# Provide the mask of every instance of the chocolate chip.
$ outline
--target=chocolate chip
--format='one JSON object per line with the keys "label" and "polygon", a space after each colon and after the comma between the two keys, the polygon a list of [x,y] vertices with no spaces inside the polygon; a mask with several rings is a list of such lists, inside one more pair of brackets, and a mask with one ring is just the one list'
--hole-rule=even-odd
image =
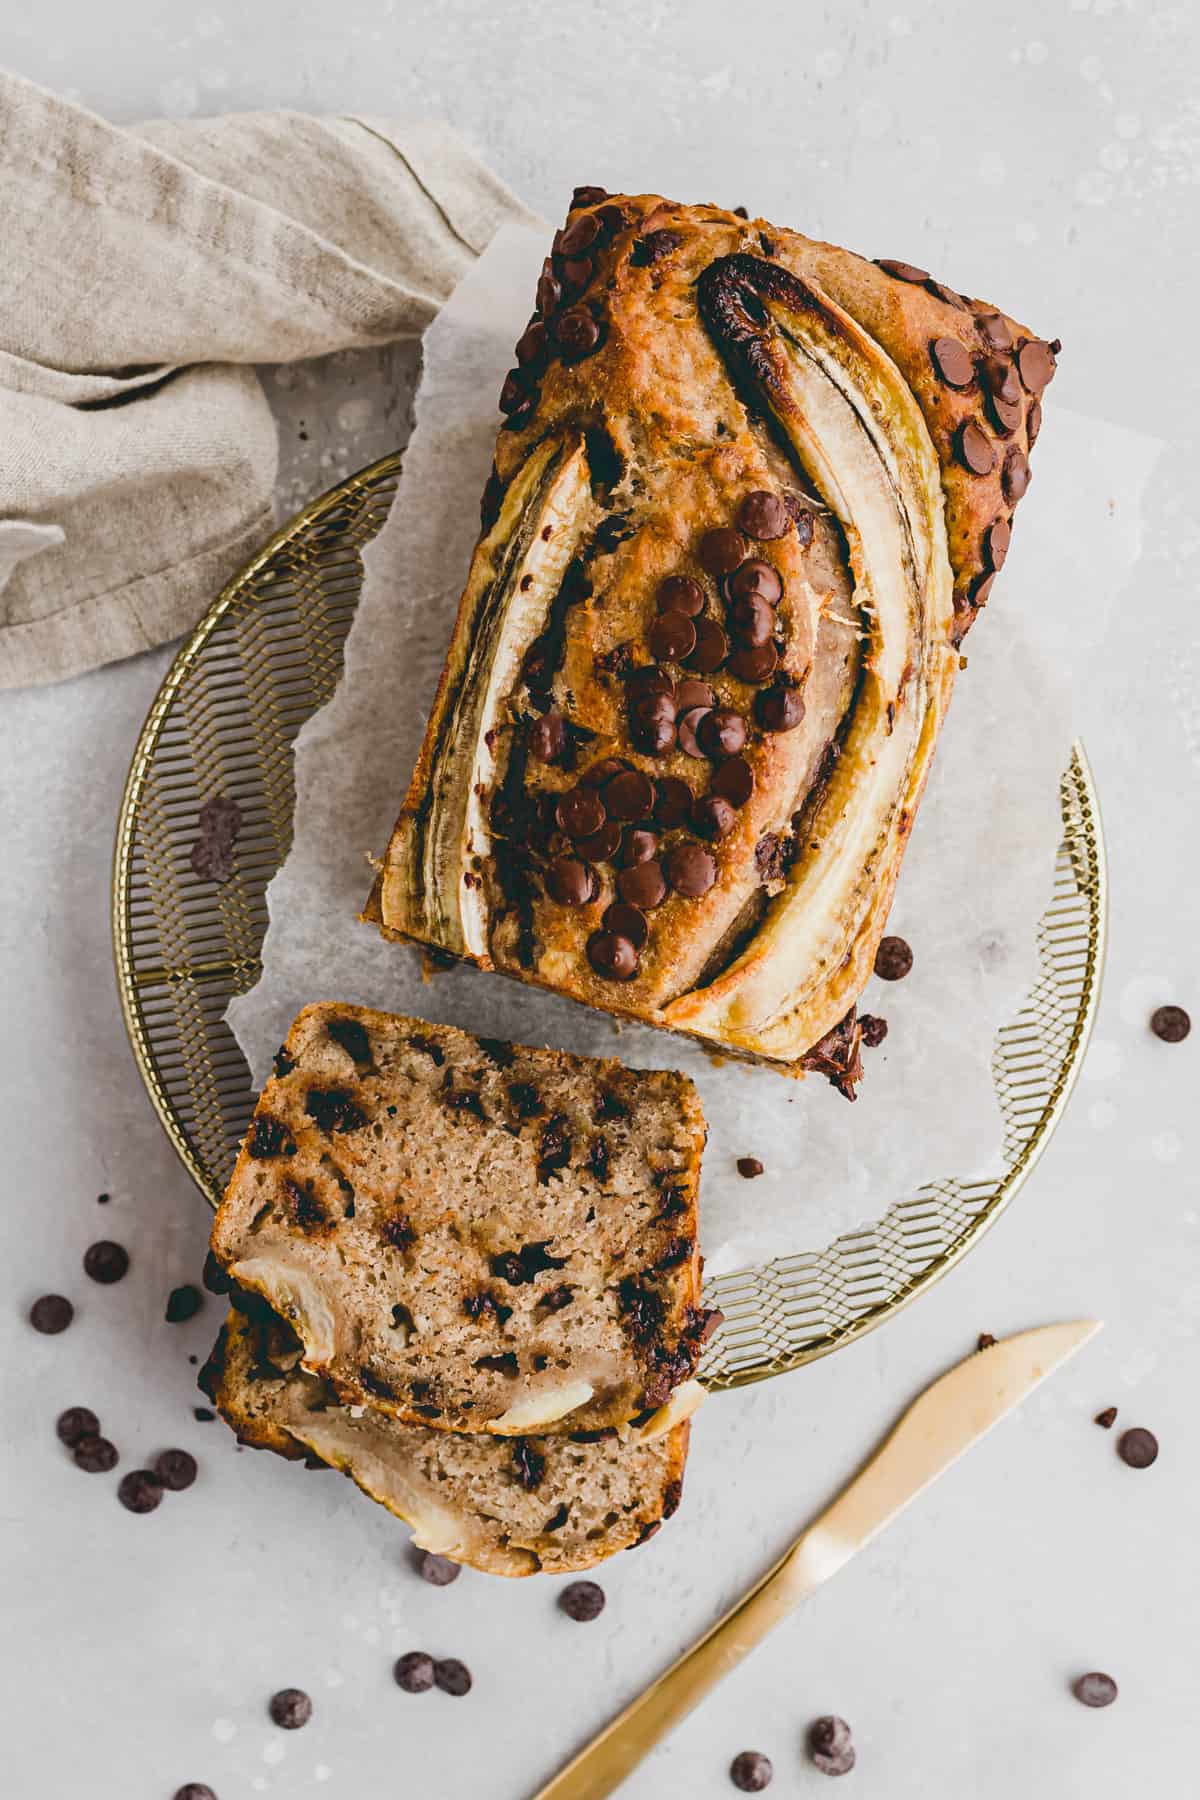
{"label": "chocolate chip", "polygon": [[[122,1506],[136,1514],[144,1514],[155,1510],[161,1502],[163,1491],[162,1485],[155,1473],[144,1468],[128,1472],[122,1479],[116,1492]],[[76,1460],[80,1456],[77,1449]]]}
{"label": "chocolate chip", "polygon": [[592,214],[588,213],[570,223],[562,233],[559,242],[559,249],[565,257],[574,257],[588,250],[600,234],[600,221]]}
{"label": "chocolate chip", "polygon": [[202,880],[223,884],[231,880],[235,865],[233,851],[242,826],[242,815],[236,801],[219,794],[206,802],[200,809],[198,816],[199,834],[191,848],[190,861],[194,873]]}
{"label": "chocolate chip", "polygon": [[659,711],[651,711],[641,716],[635,714],[631,727],[633,739],[637,746],[649,754],[659,756],[669,753],[674,747],[676,739],[676,727],[672,714]]}
{"label": "chocolate chip", "polygon": [[873,260],[886,273],[902,281],[915,284],[924,283],[930,279],[929,272],[919,267],[900,260],[884,258]]}
{"label": "chocolate chip", "polygon": [[714,773],[710,786],[710,791],[736,808],[744,806],[754,790],[754,776],[749,764],[741,755],[730,755]]}
{"label": "chocolate chip", "polygon": [[650,232],[639,237],[635,243],[631,255],[631,260],[635,266],[645,266],[653,264],[679,247],[683,240],[679,233],[663,229]]}
{"label": "chocolate chip", "polygon": [[541,320],[534,320],[529,323],[515,347],[515,354],[519,365],[526,367],[539,363],[546,356],[548,343],[546,328]]}
{"label": "chocolate chip", "polygon": [[771,641],[775,630],[776,620],[772,607],[764,598],[758,595],[752,595],[734,600],[729,610],[729,620],[732,633],[740,646],[759,647]]}
{"label": "chocolate chip", "polygon": [[983,539],[985,556],[990,567],[994,572],[1003,566],[1007,556],[1011,537],[1011,529],[1007,520],[998,517],[988,528]]}
{"label": "chocolate chip", "polygon": [[696,733],[699,744],[707,756],[715,760],[720,760],[738,755],[747,742],[748,732],[745,718],[734,709],[721,707],[707,712],[699,722]]}
{"label": "chocolate chip", "polygon": [[805,717],[805,704],[798,690],[783,685],[760,691],[755,698],[754,710],[756,718],[763,729],[773,733],[785,732],[796,728]]}
{"label": "chocolate chip", "polygon": [[632,978],[638,971],[638,953],[636,947],[629,939],[610,931],[600,931],[592,934],[587,943],[587,954],[592,967],[599,974],[609,979],[627,980]]}
{"label": "chocolate chip", "polygon": [[679,746],[688,756],[701,761],[706,755],[699,742],[699,729],[709,715],[711,708],[697,706],[690,709],[681,716],[678,722],[678,734]]}
{"label": "chocolate chip", "polygon": [[189,1452],[177,1448],[163,1451],[155,1460],[153,1473],[163,1487],[172,1491],[183,1491],[190,1487],[196,1479],[198,1471],[196,1460]]}
{"label": "chocolate chip", "polygon": [[645,946],[649,933],[649,926],[644,914],[637,906],[618,901],[611,904],[604,913],[602,922],[606,931],[616,936],[627,940],[638,950]]}
{"label": "chocolate chip", "polygon": [[629,830],[626,836],[622,859],[624,867],[633,867],[650,860],[656,855],[658,846],[658,835],[644,826]]}
{"label": "chocolate chip", "polygon": [[291,1140],[290,1128],[281,1120],[266,1112],[259,1111],[254,1117],[246,1145],[248,1155],[255,1160],[265,1160],[286,1154],[291,1155],[295,1154],[296,1145]]}
{"label": "chocolate chip", "polygon": [[1011,503],[1018,501],[1026,492],[1030,481],[1031,473],[1026,456],[1018,446],[1014,445],[1007,450],[1004,461],[1002,473],[1002,489],[1007,500]]}
{"label": "chocolate chip", "polygon": [[[648,664],[632,670],[626,680],[632,696],[639,699],[646,695],[656,694],[670,696],[674,695],[675,685],[670,675],[656,665]],[[606,760],[596,768],[608,768],[611,762],[610,773],[622,765],[611,759]]]}
{"label": "chocolate chip", "polygon": [[166,1322],[174,1324],[185,1322],[195,1316],[203,1304],[203,1295],[193,1284],[184,1284],[172,1290],[168,1297],[164,1315]]}
{"label": "chocolate chip", "polygon": [[273,1722],[282,1729],[294,1730],[305,1726],[311,1718],[314,1704],[306,1693],[296,1688],[288,1688],[274,1693],[269,1703],[269,1713]]}
{"label": "chocolate chip", "polygon": [[1035,398],[1030,404],[1026,417],[1026,430],[1028,446],[1032,448],[1035,443],[1040,432],[1042,420],[1042,408],[1040,400]]}
{"label": "chocolate chip", "polygon": [[685,842],[675,847],[665,861],[665,874],[672,889],[686,898],[697,898],[709,891],[716,879],[716,864],[711,854],[697,843]]}
{"label": "chocolate chip", "polygon": [[428,1584],[438,1588],[450,1585],[458,1579],[462,1571],[461,1564],[447,1557],[436,1553],[425,1551],[419,1553],[417,1560],[417,1571],[422,1579]]}
{"label": "chocolate chip", "polygon": [[568,1617],[577,1622],[589,1622],[599,1617],[607,1603],[605,1593],[598,1583],[588,1580],[581,1580],[570,1583],[558,1595],[558,1606]]}
{"label": "chocolate chip", "polygon": [[562,292],[561,285],[550,271],[552,265],[547,261],[543,267],[543,272],[537,283],[536,290],[536,304],[543,318],[548,318],[553,313],[561,298]]}
{"label": "chocolate chip", "polygon": [[864,1014],[860,1016],[861,1042],[869,1048],[877,1048],[888,1036],[888,1025],[886,1019],[876,1015]]}
{"label": "chocolate chip", "polygon": [[971,472],[977,475],[984,475],[991,471],[995,464],[995,449],[990,439],[975,419],[968,419],[961,427],[957,436],[957,448],[960,461]]}
{"label": "chocolate chip", "polygon": [[411,1693],[425,1692],[433,1689],[435,1677],[435,1667],[433,1658],[422,1652],[410,1652],[400,1657],[394,1665],[393,1674],[396,1684],[404,1691]]}
{"label": "chocolate chip", "polygon": [[1011,350],[1013,343],[1012,333],[1007,323],[999,313],[986,313],[978,316],[976,321],[981,334],[988,347],[994,350]]}
{"label": "chocolate chip", "polygon": [[1108,1406],[1095,1416],[1094,1422],[1098,1425],[1107,1430],[1111,1428],[1117,1418],[1118,1410],[1115,1406]]}
{"label": "chocolate chip", "polygon": [[608,820],[597,832],[577,841],[577,848],[581,856],[591,863],[610,861],[615,857],[620,847],[622,834],[619,822]]}
{"label": "chocolate chip", "polygon": [[85,1253],[83,1263],[84,1271],[92,1280],[104,1285],[114,1284],[124,1277],[130,1267],[130,1258],[123,1246],[111,1241],[102,1241],[92,1244]]}
{"label": "chocolate chip", "polygon": [[987,573],[977,578],[971,589],[971,600],[974,607],[978,608],[983,606],[987,603],[993,585],[996,578],[994,573]]}
{"label": "chocolate chip", "polygon": [[99,1435],[99,1419],[88,1407],[70,1407],[60,1414],[56,1422],[56,1433],[61,1442],[72,1448],[83,1438]]}
{"label": "chocolate chip", "polygon": [[777,833],[765,833],[755,846],[755,864],[762,882],[768,884],[782,882],[787,872],[786,848],[785,842]]}
{"label": "chocolate chip", "polygon": [[232,1285],[226,1272],[210,1249],[206,1254],[202,1275],[203,1286],[208,1292],[218,1296],[228,1294]]}
{"label": "chocolate chip", "polygon": [[975,379],[975,370],[969,351],[957,338],[943,336],[933,340],[930,349],[931,357],[935,370],[943,381],[952,388],[961,389],[968,387]]}
{"label": "chocolate chip", "polygon": [[931,277],[925,283],[928,291],[948,305],[958,310],[968,310],[966,303],[962,296],[945,284]]}
{"label": "chocolate chip", "polygon": [[557,316],[552,327],[553,334],[566,359],[574,361],[592,353],[600,344],[602,334],[599,324],[585,305],[571,307]]}
{"label": "chocolate chip", "polygon": [[1174,1005],[1164,1005],[1157,1008],[1151,1015],[1150,1026],[1153,1033],[1161,1040],[1168,1043],[1178,1043],[1187,1038],[1191,1029],[1190,1017],[1184,1008]]}
{"label": "chocolate chip", "polygon": [[1119,1690],[1116,1682],[1110,1675],[1097,1671],[1082,1674],[1073,1684],[1074,1695],[1084,1705],[1093,1708],[1101,1708],[1110,1705],[1117,1699]]}
{"label": "chocolate chip", "polygon": [[889,981],[899,980],[907,976],[913,965],[913,953],[907,941],[898,936],[885,936],[879,944],[874,963],[874,972],[879,978]]}
{"label": "chocolate chip", "polygon": [[684,679],[678,683],[675,693],[675,703],[680,713],[693,708],[712,708],[716,703],[715,691],[708,683],[695,679]]}
{"label": "chocolate chip", "polygon": [[688,666],[705,674],[715,672],[724,661],[729,649],[728,639],[720,626],[710,619],[700,618],[696,623],[696,645],[685,660]]}
{"label": "chocolate chip", "polygon": [[592,185],[580,185],[573,190],[571,205],[571,210],[596,205],[608,199],[608,192],[603,187]]}
{"label": "chocolate chip", "polygon": [[742,1157],[737,1160],[736,1165],[739,1175],[746,1179],[754,1179],[764,1174],[764,1165],[757,1157]]}
{"label": "chocolate chip", "polygon": [[559,713],[549,712],[536,719],[529,730],[527,742],[530,753],[542,763],[552,764],[560,759],[565,749],[568,735],[565,721]]}
{"label": "chocolate chip", "polygon": [[692,823],[695,830],[701,835],[712,840],[718,840],[726,836],[733,830],[736,823],[736,810],[728,801],[715,794],[710,793],[697,799],[692,808]]}
{"label": "chocolate chip", "polygon": [[206,1784],[189,1782],[177,1790],[173,1800],[219,1800],[214,1790]]}
{"label": "chocolate chip", "polygon": [[556,804],[555,817],[560,828],[574,839],[580,839],[598,831],[605,822],[607,815],[605,805],[593,788],[577,785],[560,796]]}
{"label": "chocolate chip", "polygon": [[573,857],[559,856],[549,864],[545,872],[545,888],[549,897],[560,904],[577,907],[586,905],[598,895],[599,879],[589,864]]}
{"label": "chocolate chip", "polygon": [[193,1407],[193,1417],[196,1422],[214,1422],[217,1414],[210,1408],[201,1406]]}
{"label": "chocolate chip", "polygon": [[86,1433],[71,1446],[75,1463],[81,1470],[91,1473],[106,1473],[116,1466],[119,1459],[117,1450],[111,1442],[97,1433]]}
{"label": "chocolate chip", "polygon": [[738,523],[742,531],[751,538],[761,541],[770,541],[783,537],[791,527],[790,515],[784,502],[777,494],[764,490],[756,490],[747,495],[741,503],[738,514]]}
{"label": "chocolate chip", "polygon": [[1022,344],[1017,354],[1017,364],[1022,382],[1033,394],[1040,394],[1052,379],[1056,371],[1055,345],[1039,340],[1030,340]]}
{"label": "chocolate chip", "polygon": [[666,831],[683,824],[689,815],[692,798],[692,790],[687,782],[677,777],[664,777],[657,780],[654,816],[659,825]]}
{"label": "chocolate chip", "polygon": [[1150,1467],[1157,1459],[1159,1451],[1158,1440],[1147,1428],[1136,1427],[1123,1432],[1117,1443],[1118,1453],[1123,1461],[1132,1468],[1141,1470]]}
{"label": "chocolate chip", "polygon": [[719,577],[733,572],[747,555],[747,545],[743,535],[730,528],[716,528],[705,533],[699,544],[698,556],[702,566],[710,573]]}
{"label": "chocolate chip", "polygon": [[746,646],[738,648],[730,658],[727,667],[730,674],[747,683],[758,685],[770,679],[778,665],[778,652],[772,641],[759,646]]}
{"label": "chocolate chip", "polygon": [[658,615],[651,626],[648,635],[649,646],[655,656],[666,661],[683,661],[695,647],[697,636],[697,629],[691,618],[682,612],[666,612]]}
{"label": "chocolate chip", "polygon": [[[366,1114],[356,1104],[347,1090],[334,1088],[324,1090],[312,1089],[306,1094],[305,1111],[323,1133],[329,1134],[335,1132],[352,1132],[362,1128],[367,1122]],[[414,1047],[418,1047],[418,1040],[415,1036],[408,1041]],[[439,1065],[443,1058],[437,1045],[440,1054],[433,1059]]]}
{"label": "chocolate chip", "polygon": [[434,1667],[434,1680],[437,1687],[449,1695],[455,1697],[463,1697],[469,1692],[473,1684],[469,1668],[461,1661],[454,1658],[436,1660]]}
{"label": "chocolate chip", "polygon": [[35,1330],[45,1335],[56,1335],[64,1331],[71,1324],[74,1314],[74,1307],[67,1298],[56,1294],[46,1294],[38,1298],[30,1308],[29,1320]]}
{"label": "chocolate chip", "polygon": [[785,506],[792,520],[799,543],[802,547],[806,547],[811,543],[814,532],[813,515],[801,497],[792,493],[786,493],[783,497]]}
{"label": "chocolate chip", "polygon": [[809,1730],[808,1737],[809,1754],[815,1766],[827,1775],[838,1776],[850,1772],[855,1765],[856,1757],[848,1724],[837,1716],[824,1716],[814,1721]]}
{"label": "chocolate chip", "polygon": [[498,400],[498,410],[507,415],[511,415],[526,404],[529,398],[526,373],[521,369],[517,368],[507,372]]}
{"label": "chocolate chip", "polygon": [[592,259],[588,257],[566,259],[562,266],[562,277],[565,288],[577,293],[582,291],[590,282],[594,273],[594,264]]}
{"label": "chocolate chip", "polygon": [[611,818],[622,820],[632,820],[649,814],[653,806],[655,795],[654,785],[648,776],[637,770],[624,770],[609,781],[603,791],[604,807]]}
{"label": "chocolate chip", "polygon": [[769,1758],[759,1752],[747,1750],[739,1753],[730,1766],[730,1780],[735,1788],[743,1792],[754,1793],[764,1791],[770,1784],[773,1778],[773,1766]]}
{"label": "chocolate chip", "polygon": [[660,584],[657,594],[657,608],[660,613],[676,612],[694,618],[704,611],[705,594],[699,583],[690,577],[676,575],[668,577]]}
{"label": "chocolate chip", "polygon": [[985,1332],[978,1335],[976,1347],[977,1351],[983,1351],[994,1346],[997,1340],[993,1334]]}
{"label": "chocolate chip", "polygon": [[783,595],[783,580],[773,565],[760,558],[750,558],[740,564],[729,578],[727,584],[727,591],[731,601],[756,598],[766,601],[769,606],[775,606]]}
{"label": "chocolate chip", "polygon": [[644,911],[658,907],[666,897],[667,887],[660,863],[656,860],[649,860],[633,867],[622,870],[617,880],[617,888],[622,900],[632,906]]}

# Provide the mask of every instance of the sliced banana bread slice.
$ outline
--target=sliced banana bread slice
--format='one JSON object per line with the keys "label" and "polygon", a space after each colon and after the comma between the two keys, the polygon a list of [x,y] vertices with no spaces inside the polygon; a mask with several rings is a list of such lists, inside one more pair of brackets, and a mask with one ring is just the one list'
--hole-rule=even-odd
{"label": "sliced banana bread slice", "polygon": [[458,1029],[341,1005],[309,1006],[294,1023],[263,1094],[214,1225],[212,1252],[233,1285],[259,1294],[293,1325],[302,1343],[304,1368],[328,1377],[341,1398],[440,1429],[508,1434],[607,1428],[659,1407],[693,1371],[716,1316],[700,1309],[696,1201],[705,1123],[692,1082],[678,1072],[635,1072],[617,1064],[475,1038]]}
{"label": "sliced banana bread slice", "polygon": [[286,1325],[232,1311],[200,1382],[243,1442],[294,1458],[312,1456],[350,1475],[362,1490],[412,1526],[415,1545],[491,1573],[512,1576],[579,1571],[647,1540],[679,1505],[690,1428],[686,1416],[703,1395],[697,1382],[685,1383],[652,1421],[625,1439],[612,1430],[580,1440],[568,1435],[504,1439],[485,1434],[456,1434],[403,1423],[375,1409],[341,1405],[328,1383],[302,1369],[299,1341]]}

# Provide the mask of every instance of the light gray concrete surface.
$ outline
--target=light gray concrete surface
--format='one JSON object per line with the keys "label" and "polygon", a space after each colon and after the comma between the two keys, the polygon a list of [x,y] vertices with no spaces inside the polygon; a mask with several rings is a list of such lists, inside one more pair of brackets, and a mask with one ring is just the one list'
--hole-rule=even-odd
{"label": "light gray concrete surface", "polygon": [[[792,1377],[713,1402],[697,1427],[684,1513],[653,1545],[607,1569],[604,1617],[580,1628],[555,1611],[553,1583],[498,1584],[468,1573],[449,1591],[427,1589],[407,1569],[403,1531],[339,1482],[235,1451],[222,1426],[192,1422],[194,1368],[217,1324],[216,1304],[181,1328],[161,1321],[166,1290],[199,1271],[206,1213],[159,1132],[125,1045],[107,947],[113,818],[132,742],[168,659],[163,652],[55,689],[0,697],[1,1107],[6,1151],[0,1485],[0,1709],[6,1795],[167,1800],[185,1780],[207,1781],[223,1800],[329,1794],[340,1800],[517,1800],[715,1616],[853,1466],[908,1396],[987,1331],[1088,1312],[1108,1319],[1105,1335],[777,1634],[628,1784],[629,1800],[719,1800],[738,1749],[769,1752],[780,1797],[824,1791],[801,1751],[805,1724],[830,1709],[853,1722],[860,1758],[846,1790],[865,1800],[1062,1800],[1193,1793],[1200,1722],[1197,1383],[1200,1038],[1166,1049],[1145,1028],[1151,1005],[1171,997],[1200,1015],[1197,824],[1200,745],[1194,349],[1200,57],[1194,8],[1109,0],[1013,0],[1003,9],[909,3],[571,4],[227,3],[8,1],[0,10],[0,61],[118,119],[271,107],[448,116],[530,202],[555,217],[577,180],[739,203],[867,251],[921,261],[957,286],[993,296],[1067,344],[1053,398],[1160,436],[1167,444],[1147,506],[1147,554],[1108,633],[1088,731],[1112,856],[1112,942],[1097,1040],[1064,1124],[1034,1177],[993,1233],[939,1289],[871,1339]],[[283,511],[400,438],[416,361],[407,351],[286,374],[272,385],[284,427]],[[52,1422],[67,1404],[92,1405],[132,1467],[171,1442],[197,1453],[201,1480],[145,1519],[117,1507],[113,1477],[82,1476],[58,1450]],[[390,1660],[414,1646],[467,1659],[477,1684],[467,1700],[399,1693]],[[1106,1403],[1159,1433],[1163,1452],[1152,1471],[1130,1472],[1090,1416]],[[78,1258],[100,1234],[131,1247],[132,1274],[110,1290],[86,1282]],[[23,1314],[45,1288],[75,1296],[78,1322],[60,1339],[36,1337]],[[284,1684],[314,1695],[314,1722],[290,1736],[268,1724],[266,1698]],[[1105,1714],[1080,1708],[1068,1684],[1089,1667],[1110,1670],[1122,1696]]]}

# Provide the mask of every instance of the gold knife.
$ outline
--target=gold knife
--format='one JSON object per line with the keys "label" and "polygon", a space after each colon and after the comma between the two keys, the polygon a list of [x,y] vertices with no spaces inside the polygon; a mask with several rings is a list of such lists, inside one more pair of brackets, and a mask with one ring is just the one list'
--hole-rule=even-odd
{"label": "gold knife", "polygon": [[645,1756],[779,1622],[871,1540],[915,1498],[1101,1328],[1100,1321],[1080,1320],[1023,1332],[975,1353],[937,1380],[915,1400],[858,1475],[741,1600],[538,1793],[533,1800],[600,1800],[614,1792]]}

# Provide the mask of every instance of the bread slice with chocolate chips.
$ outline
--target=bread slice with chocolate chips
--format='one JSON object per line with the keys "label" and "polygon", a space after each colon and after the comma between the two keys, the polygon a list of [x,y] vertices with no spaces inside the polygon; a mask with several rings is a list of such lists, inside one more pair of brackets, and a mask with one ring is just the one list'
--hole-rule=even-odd
{"label": "bread slice with chocolate chips", "polygon": [[212,1232],[213,1257],[232,1286],[261,1296],[296,1329],[306,1370],[326,1377],[343,1400],[438,1429],[513,1435],[608,1428],[660,1407],[692,1375],[716,1316],[700,1308],[696,1202],[705,1123],[692,1083],[680,1073],[631,1071],[617,1064],[475,1038],[459,1029],[326,1003],[309,1007],[296,1019],[261,1098]]}
{"label": "bread slice with chocolate chips", "polygon": [[346,1407],[325,1381],[304,1371],[299,1340],[291,1330],[261,1306],[253,1315],[231,1311],[200,1383],[243,1442],[294,1459],[315,1460],[350,1475],[363,1492],[411,1525],[415,1545],[493,1574],[511,1576],[579,1571],[646,1541],[679,1506],[690,1428],[685,1414],[699,1394],[678,1392],[673,1404],[639,1431],[503,1439],[485,1434],[456,1434],[404,1423],[374,1407]]}

